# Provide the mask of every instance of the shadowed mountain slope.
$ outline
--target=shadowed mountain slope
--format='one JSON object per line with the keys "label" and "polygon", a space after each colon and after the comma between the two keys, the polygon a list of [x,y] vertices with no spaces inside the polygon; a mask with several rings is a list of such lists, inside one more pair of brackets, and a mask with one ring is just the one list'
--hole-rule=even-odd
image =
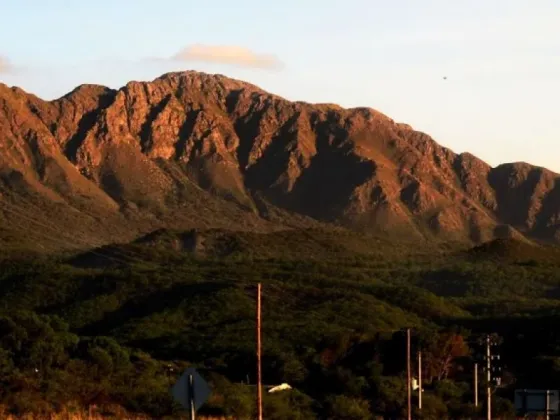
{"label": "shadowed mountain slope", "polygon": [[560,240],[560,189],[556,173],[522,163],[508,164],[493,168],[470,154],[457,154],[439,145],[427,135],[368,108],[343,109],[337,106],[291,102],[249,84],[222,76],[189,71],[164,75],[151,82],[131,82],[119,90],[86,84],[57,100],[46,102],[17,88],[0,85],[0,244],[50,250],[95,246],[117,241],[126,241],[157,229],[223,228],[254,231],[269,231],[288,228],[314,228],[331,222],[356,230],[399,238],[434,239],[481,242],[495,238],[527,236],[547,240]]}

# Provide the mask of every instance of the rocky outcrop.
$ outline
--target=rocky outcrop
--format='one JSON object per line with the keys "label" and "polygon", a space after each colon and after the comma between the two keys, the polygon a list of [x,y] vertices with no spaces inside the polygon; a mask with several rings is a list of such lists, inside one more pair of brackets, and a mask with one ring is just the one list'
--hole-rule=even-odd
{"label": "rocky outcrop", "polygon": [[[105,226],[111,238],[127,228],[131,235],[151,227],[175,226],[179,224],[231,225],[251,229],[289,224],[296,218],[305,225],[313,220],[342,224],[355,229],[414,237],[484,241],[505,228],[538,238],[558,239],[560,222],[560,188],[557,174],[525,164],[510,164],[493,168],[468,153],[457,155],[429,137],[368,108],[344,109],[335,105],[317,105],[287,101],[249,84],[217,75],[189,72],[167,74],[151,82],[132,82],[117,91],[100,86],[84,85],[56,101],[46,102],[19,89],[0,85],[0,172],[3,181],[1,191],[14,199],[31,195],[41,198],[40,204],[57,202],[77,220],[89,220],[90,226]],[[262,213],[263,203],[279,211]],[[269,219],[271,213],[284,215],[276,220]],[[193,210],[206,210],[206,217]],[[5,209],[11,201],[3,197]],[[115,222],[123,228],[114,230]]]}

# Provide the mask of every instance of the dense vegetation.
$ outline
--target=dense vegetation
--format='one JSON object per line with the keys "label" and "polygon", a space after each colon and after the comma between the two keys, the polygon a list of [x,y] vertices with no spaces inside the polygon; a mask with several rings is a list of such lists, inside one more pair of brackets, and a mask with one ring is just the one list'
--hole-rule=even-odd
{"label": "dense vegetation", "polygon": [[263,375],[266,386],[287,382],[295,389],[277,394],[265,394],[265,419],[368,419],[378,415],[400,417],[406,408],[404,327],[413,328],[413,353],[421,348],[424,360],[424,409],[416,418],[453,418],[473,415],[472,362],[478,350],[477,340],[485,332],[501,336],[502,382],[496,389],[493,408],[497,415],[512,415],[513,389],[523,387],[556,387],[560,377],[560,337],[557,327],[560,305],[560,261],[558,249],[511,241],[497,241],[467,252],[435,245],[396,244],[343,231],[283,232],[266,235],[209,231],[194,235],[161,232],[128,245],[101,249],[73,258],[4,259],[0,275],[0,403],[14,413],[58,411],[61,407],[116,406],[155,417],[177,417],[181,411],[172,401],[168,390],[186,366],[195,365],[211,384],[214,393],[200,413],[250,418],[254,411],[255,349],[255,284],[263,283]]}

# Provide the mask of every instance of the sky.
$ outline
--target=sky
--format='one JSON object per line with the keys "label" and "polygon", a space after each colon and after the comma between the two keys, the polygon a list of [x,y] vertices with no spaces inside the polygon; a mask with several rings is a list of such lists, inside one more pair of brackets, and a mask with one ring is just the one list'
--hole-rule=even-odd
{"label": "sky", "polygon": [[82,83],[95,83],[117,88],[132,80],[151,80],[169,71],[194,70],[222,74],[247,81],[290,100],[336,103],[346,107],[364,106],[373,108],[430,135],[439,143],[458,153],[469,151],[494,166],[507,162],[524,161],[560,172],[560,0],[236,0],[193,1],[189,0],[98,0],[94,1],[56,0],[0,0],[0,82],[16,85],[45,99],[56,99]]}

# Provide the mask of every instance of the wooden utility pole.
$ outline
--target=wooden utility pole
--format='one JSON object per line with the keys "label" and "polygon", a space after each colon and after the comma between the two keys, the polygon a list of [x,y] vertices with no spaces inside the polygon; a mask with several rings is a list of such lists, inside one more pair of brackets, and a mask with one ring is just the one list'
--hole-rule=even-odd
{"label": "wooden utility pole", "polygon": [[258,415],[257,420],[263,420],[262,403],[262,388],[261,365],[261,283],[258,283],[257,290],[257,332],[256,330],[257,338],[257,407]]}
{"label": "wooden utility pole", "polygon": [[411,333],[410,328],[407,328],[407,420],[411,420],[412,416],[411,395]]}
{"label": "wooden utility pole", "polygon": [[422,407],[422,355],[421,351],[418,351],[418,403],[418,407],[421,411]]}
{"label": "wooden utility pole", "polygon": [[486,353],[487,387],[487,420],[491,420],[491,363],[490,340],[490,335],[486,335]]}
{"label": "wooden utility pole", "polygon": [[475,363],[474,366],[474,401],[475,407],[478,407],[478,363]]}

